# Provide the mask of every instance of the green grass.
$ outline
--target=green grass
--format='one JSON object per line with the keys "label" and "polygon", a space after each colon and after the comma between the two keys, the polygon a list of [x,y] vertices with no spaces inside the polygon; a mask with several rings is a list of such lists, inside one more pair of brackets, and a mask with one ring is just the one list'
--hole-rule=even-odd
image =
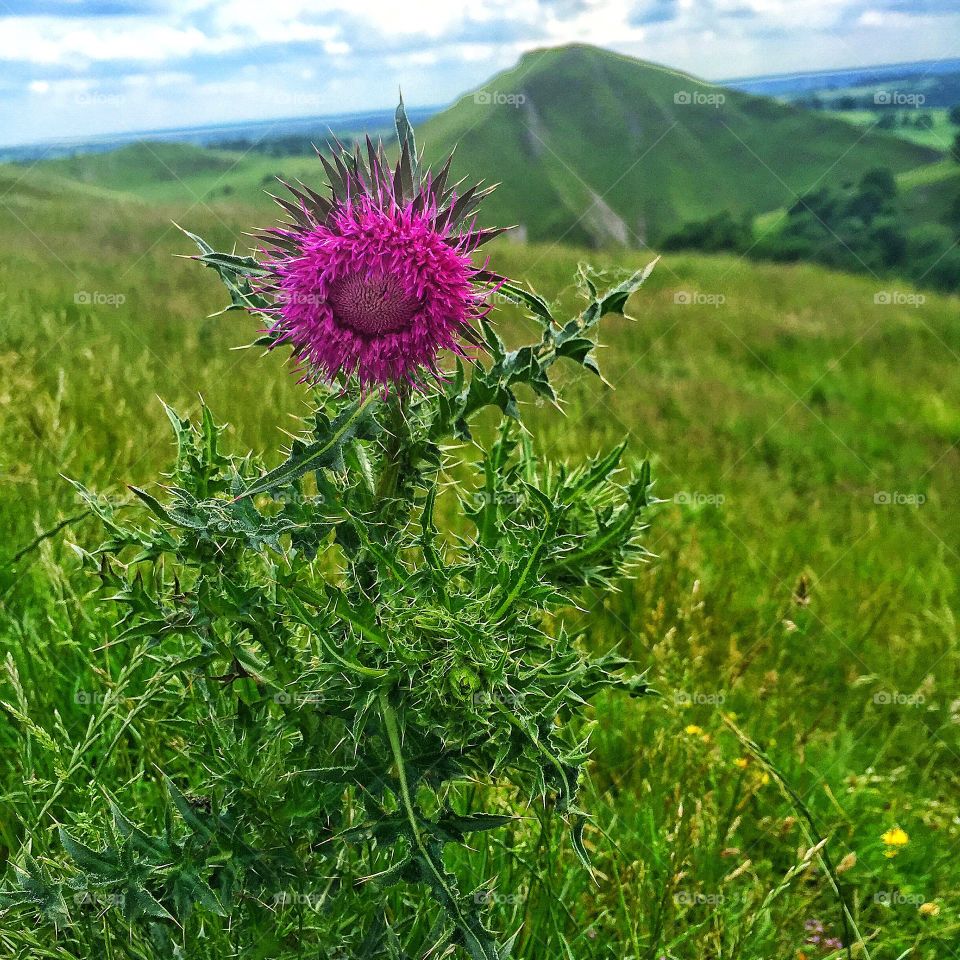
{"label": "green grass", "polygon": [[952,160],[946,160],[938,164],[908,172],[898,177],[898,185],[901,191],[899,203],[907,223],[915,228],[931,224],[942,224],[947,213],[960,195],[960,164]]}
{"label": "green grass", "polygon": [[[942,223],[945,213],[960,194],[960,165],[948,158],[937,162],[899,173],[896,178],[899,194],[896,202],[905,223],[910,229]],[[753,222],[758,237],[781,228],[787,217],[787,207],[761,213]]]}
{"label": "green grass", "polygon": [[274,206],[265,191],[276,192],[279,186],[276,179],[279,174],[286,179],[322,177],[322,169],[315,157],[274,158],[251,151],[244,153],[202,148],[188,144],[144,141],[102,154],[87,154],[41,162],[38,169],[65,179],[153,202],[189,206],[203,204],[217,207],[228,206],[241,202],[265,210]]}
{"label": "green grass", "polygon": [[876,133],[899,138],[926,147],[944,152],[950,149],[958,128],[950,122],[947,109],[943,108],[907,109],[895,112],[899,115],[905,114],[912,118],[922,114],[933,119],[933,127],[922,129],[911,126],[900,126],[890,129],[882,129],[875,126],[882,115],[880,112],[868,110],[838,110],[826,111],[827,115],[840,119],[862,128],[874,128]]}
{"label": "green grass", "polygon": [[[600,701],[587,839],[598,872],[594,883],[562,842],[523,825],[511,835],[512,849],[488,840],[472,865],[453,864],[465,877],[499,876],[501,892],[521,884],[523,897],[496,904],[497,924],[511,930],[525,920],[517,951],[524,958],[563,956],[562,933],[576,957],[762,959],[795,957],[814,915],[840,929],[834,897],[816,861],[794,872],[808,846],[795,812],[760,766],[721,722],[725,712],[767,750],[826,831],[834,863],[857,854],[841,880],[875,960],[951,957],[960,941],[958,843],[960,839],[957,596],[960,406],[958,300],[928,295],[921,306],[875,304],[876,282],[809,267],[758,266],[727,257],[670,256],[631,305],[638,321],[612,321],[601,356],[613,390],[591,380],[571,383],[566,415],[537,407],[535,440],[556,457],[591,455],[629,434],[635,455],[653,454],[660,506],[648,542],[658,557],[617,595],[588,605],[582,616],[593,646],[617,646],[646,668],[663,698],[655,702]],[[196,415],[200,393],[219,418],[231,421],[230,446],[277,450],[304,395],[279,358],[229,350],[250,340],[256,324],[236,313],[206,320],[223,302],[215,277],[171,254],[192,252],[170,218],[226,247],[262,213],[224,202],[211,209],[104,202],[87,189],[58,189],[31,174],[5,194],[0,209],[0,655],[7,661],[0,697],[31,716],[37,727],[0,712],[0,861],[16,853],[29,829],[35,855],[62,862],[55,827],[78,829],[104,815],[96,782],[107,783],[150,820],[161,802],[157,771],[178,763],[184,745],[169,736],[162,709],[145,708],[129,726],[105,704],[78,702],[77,692],[115,689],[125,668],[133,671],[125,697],[137,697],[142,669],[111,647],[111,611],[94,602],[67,542],[93,543],[101,532],[88,520],[45,542],[12,567],[3,559],[77,509],[63,474],[122,495],[125,483],[149,484],[169,462],[173,448],[158,397]],[[570,281],[580,254],[572,249],[502,244],[491,251],[494,266],[572,304]],[[128,956],[124,931],[108,917],[58,938],[40,931],[32,957]],[[266,956],[317,956],[308,915],[305,930],[280,925]],[[242,952],[240,941],[214,928],[195,956],[226,957]],[[911,838],[896,858],[885,858],[880,834],[898,824]],[[643,262],[637,254],[590,256],[603,267],[634,269]],[[124,300],[120,305],[74,303],[79,291]],[[99,717],[103,733],[84,748],[91,717]],[[497,320],[507,335],[517,318],[503,310]],[[922,917],[919,902],[937,903],[940,915]],[[13,933],[0,919],[0,945]]]}

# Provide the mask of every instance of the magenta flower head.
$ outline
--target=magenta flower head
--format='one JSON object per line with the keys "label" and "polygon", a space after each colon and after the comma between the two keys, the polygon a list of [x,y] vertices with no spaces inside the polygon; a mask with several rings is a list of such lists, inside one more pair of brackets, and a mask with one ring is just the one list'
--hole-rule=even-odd
{"label": "magenta flower head", "polygon": [[423,386],[427,375],[440,375],[437,365],[441,350],[465,356],[464,343],[481,343],[473,325],[490,310],[487,300],[502,278],[473,262],[476,247],[502,232],[501,228],[477,229],[472,218],[481,200],[494,188],[447,186],[450,157],[438,172],[421,174],[412,135],[401,107],[397,115],[402,147],[398,164],[391,170],[381,142],[375,147],[367,137],[365,155],[358,144],[353,154],[336,141],[330,162],[318,152],[329,182],[330,196],[323,196],[303,184],[287,185],[293,199],[275,198],[291,219],[257,235],[265,246],[267,275],[257,291],[267,298],[273,344],[290,343],[307,380],[333,380],[357,375],[362,389]]}

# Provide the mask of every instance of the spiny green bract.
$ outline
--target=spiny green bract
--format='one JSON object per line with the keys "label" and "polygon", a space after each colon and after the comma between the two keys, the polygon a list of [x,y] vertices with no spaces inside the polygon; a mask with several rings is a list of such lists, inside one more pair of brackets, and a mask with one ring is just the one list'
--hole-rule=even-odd
{"label": "spiny green bract", "polygon": [[[108,822],[82,838],[63,831],[64,880],[23,852],[6,902],[64,927],[82,921],[90,904],[122,913],[133,941],[166,955],[186,949],[205,923],[266,926],[298,896],[315,897],[322,908],[323,948],[350,955],[403,957],[428,948],[461,948],[474,960],[504,960],[513,939],[500,940],[485,926],[483,889],[464,891],[444,863],[444,847],[511,822],[513,813],[476,810],[470,785],[500,786],[567,819],[576,851],[586,861],[577,788],[589,750],[583,707],[603,687],[642,696],[648,688],[615,653],[591,658],[558,618],[587,589],[605,589],[646,553],[638,541],[650,495],[649,465],[623,468],[624,446],[576,468],[541,463],[522,424],[515,389],[522,384],[556,401],[550,370],[561,356],[598,374],[590,333],[605,313],[619,313],[649,272],[644,270],[601,296],[584,272],[587,308],[562,325],[541,298],[508,284],[502,291],[540,322],[540,341],[509,352],[491,326],[483,324],[490,362],[458,370],[441,389],[428,394],[352,400],[340,393],[317,393],[317,409],[281,465],[269,471],[257,456],[230,457],[221,448],[222,431],[206,408],[197,426],[168,411],[178,445],[177,464],[154,492],[132,488],[140,511],[76,488],[109,532],[100,548],[80,554],[122,612],[116,638],[155,670],[150,696],[170,712],[170,735],[184,757],[156,755],[156,762],[197,773],[189,792],[166,777],[169,806],[159,825],[135,825],[111,791]],[[431,926],[418,928],[389,890],[424,885],[439,906]],[[501,412],[500,426],[486,449],[471,437],[471,420],[488,406]],[[246,262],[210,256],[233,292],[245,282]],[[440,516],[462,512],[470,522],[441,531]]]}

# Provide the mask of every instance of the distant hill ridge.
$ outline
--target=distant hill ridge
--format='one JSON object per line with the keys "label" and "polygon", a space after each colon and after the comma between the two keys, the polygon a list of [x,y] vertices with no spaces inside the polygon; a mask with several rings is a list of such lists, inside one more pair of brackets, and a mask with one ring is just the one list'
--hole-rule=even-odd
{"label": "distant hill ridge", "polygon": [[763,98],[713,85],[688,74],[593,47],[579,44],[527,53],[513,69],[498,74],[423,125],[420,138],[434,162],[457,144],[455,169],[502,185],[486,204],[485,219],[520,223],[529,238],[595,245],[654,243],[683,222],[726,210],[739,214],[756,213],[794,202],[795,196],[825,182],[851,181],[878,165],[900,173],[940,158],[939,152],[852,128],[847,123]]}
{"label": "distant hill ridge", "polygon": [[[726,210],[742,216],[789,207],[798,195],[820,186],[856,180],[872,167],[887,167],[899,174],[943,158],[940,152],[885,135],[868,132],[828,116],[711,84],[682,72],[590,46],[577,44],[527,53],[520,61],[419,126],[418,137],[428,161],[438,162],[456,146],[455,173],[502,185],[486,202],[481,216],[486,223],[520,224],[520,238],[599,247],[652,245],[685,222]],[[276,187],[276,176],[316,183],[323,177],[316,159],[210,151],[183,143],[137,143],[112,152],[42,162],[38,168],[82,183],[159,202],[231,202],[271,206],[263,190]]]}

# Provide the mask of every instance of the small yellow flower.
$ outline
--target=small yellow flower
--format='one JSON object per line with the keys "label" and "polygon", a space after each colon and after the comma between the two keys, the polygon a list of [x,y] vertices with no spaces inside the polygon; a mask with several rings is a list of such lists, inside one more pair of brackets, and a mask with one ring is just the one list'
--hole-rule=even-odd
{"label": "small yellow flower", "polygon": [[742,770],[747,768],[749,762],[747,757],[737,757],[733,762],[734,766]]}
{"label": "small yellow flower", "polygon": [[699,726],[694,724],[691,724],[685,727],[685,733],[692,736],[703,736],[705,731]]}
{"label": "small yellow flower", "polygon": [[919,906],[918,910],[922,917],[934,917],[940,914],[940,908],[938,904],[933,902],[925,902]]}
{"label": "small yellow flower", "polygon": [[884,844],[890,847],[903,847],[909,843],[909,836],[901,827],[895,826],[884,833],[881,838]]}

